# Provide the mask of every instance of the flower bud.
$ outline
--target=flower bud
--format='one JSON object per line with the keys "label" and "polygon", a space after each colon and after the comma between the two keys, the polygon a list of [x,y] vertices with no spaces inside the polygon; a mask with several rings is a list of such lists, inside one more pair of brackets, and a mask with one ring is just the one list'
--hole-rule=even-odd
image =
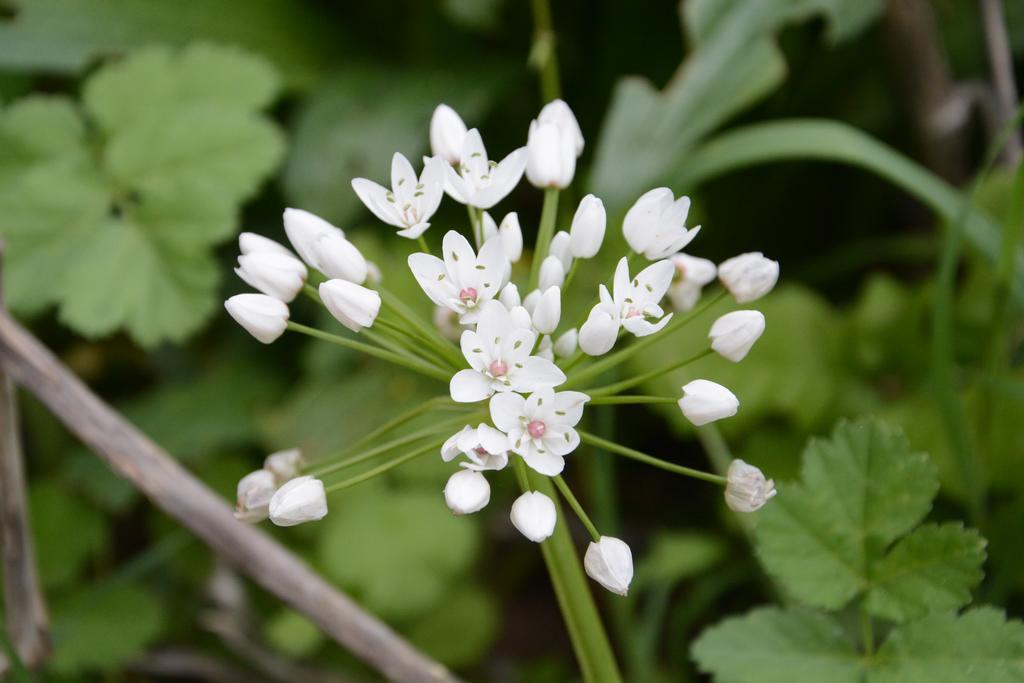
{"label": "flower bud", "polygon": [[376,263],[371,261],[366,261],[367,273],[365,284],[378,285],[382,282],[383,278],[382,272]]}
{"label": "flower bud", "polygon": [[528,539],[536,543],[540,543],[548,538],[553,534],[557,518],[555,505],[551,498],[540,492],[532,491],[521,494],[514,502],[511,508],[510,517],[513,526]]}
{"label": "flower bud", "polygon": [[592,258],[599,252],[605,235],[607,218],[603,201],[591,194],[587,194],[581,201],[573,218],[570,230],[572,255],[577,258]]}
{"label": "flower bud", "polygon": [[690,256],[682,253],[672,255],[671,259],[676,271],[676,277],[669,290],[668,295],[673,307],[678,311],[684,312],[693,309],[701,295],[703,286],[714,280],[717,273],[716,265],[710,260]]}
{"label": "flower bud", "polygon": [[684,415],[693,425],[700,426],[721,419],[735,415],[738,411],[739,401],[733,393],[722,385],[707,380],[699,379],[691,382],[682,387],[683,396],[678,402],[679,407]]}
{"label": "flower bud", "polygon": [[618,322],[607,312],[596,307],[591,312],[587,320],[580,329],[578,340],[580,348],[589,356],[598,356],[608,352],[614,345],[618,335],[619,327]]}
{"label": "flower bud", "polygon": [[552,188],[563,189],[571,184],[574,176],[576,164],[575,143],[570,134],[564,131],[556,123],[533,121],[530,126],[528,137],[526,175],[530,183],[539,188]]}
{"label": "flower bud", "polygon": [[287,256],[294,257],[294,254],[286,247],[275,241],[258,234],[250,232],[241,232],[238,240],[240,252],[244,255],[256,253],[278,253]]}
{"label": "flower bud", "polygon": [[300,468],[303,462],[300,449],[291,449],[273,453],[267,456],[264,462],[264,469],[272,473],[277,483],[281,484],[299,475]]}
{"label": "flower bud", "polygon": [[451,164],[455,165],[459,163],[467,131],[467,127],[459,115],[448,105],[440,104],[435,109],[430,122],[429,138],[433,155],[442,157]]}
{"label": "flower bud", "polygon": [[765,317],[761,312],[754,310],[741,310],[728,313],[718,318],[713,324],[710,330],[711,348],[726,359],[737,362],[744,358],[761,335],[765,328]]}
{"label": "flower bud", "polygon": [[554,358],[553,343],[550,335],[545,334],[541,338],[534,355],[543,359],[554,362]]}
{"label": "flower bud", "polygon": [[532,319],[530,313],[525,307],[520,305],[514,307],[509,311],[512,324],[514,329],[530,329],[532,326]]}
{"label": "flower bud", "polygon": [[513,283],[510,282],[502,289],[499,295],[499,301],[509,310],[522,304],[521,298],[517,286]]}
{"label": "flower bud", "polygon": [[273,473],[262,468],[248,474],[239,481],[237,487],[237,501],[235,513],[235,517],[241,521],[252,522],[261,521],[267,517],[269,503],[276,490],[276,483]]}
{"label": "flower bud", "polygon": [[551,255],[544,259],[541,265],[539,277],[539,289],[542,291],[554,286],[560,287],[564,283],[565,277],[565,269],[561,260],[557,256]]}
{"label": "flower bud", "polygon": [[760,252],[750,252],[731,258],[719,265],[718,270],[719,279],[730,292],[738,303],[747,303],[758,299],[771,291],[777,282],[779,275],[779,263],[767,258]]}
{"label": "flower bud", "polygon": [[483,240],[485,242],[491,238],[498,235],[498,225],[488,212],[482,212],[481,221]]}
{"label": "flower bud", "polygon": [[568,104],[559,98],[550,102],[543,107],[538,117],[538,121],[545,123],[554,123],[572,139],[574,152],[577,158],[582,154],[585,144],[581,129],[575,116]]}
{"label": "flower bud", "polygon": [[340,279],[332,279],[321,284],[319,288],[320,298],[333,316],[343,325],[354,332],[358,332],[363,328],[372,326],[379,312],[381,305],[381,298],[378,292],[348,281]]}
{"label": "flower bud", "polygon": [[559,324],[561,311],[561,293],[559,287],[551,287],[543,292],[532,314],[533,327],[542,334],[552,334]]}
{"label": "flower bud", "polygon": [[284,225],[287,236],[304,262],[331,278],[338,278],[361,284],[366,280],[368,267],[365,259],[356,247],[346,239],[342,231],[323,219],[309,212],[299,209],[289,208],[284,211]]}
{"label": "flower bud", "polygon": [[571,249],[571,239],[569,233],[562,231],[558,231],[553,237],[549,244],[548,254],[559,258],[565,271],[568,271],[571,266],[573,261],[573,257]]}
{"label": "flower bud", "polygon": [[555,341],[554,348],[556,356],[563,358],[567,358],[575,354],[578,346],[578,332],[576,328],[572,328],[564,333]]}
{"label": "flower bud", "polygon": [[503,219],[498,229],[506,255],[512,263],[518,262],[522,256],[523,246],[523,237],[518,217],[516,212],[509,212]]}
{"label": "flower bud", "polygon": [[447,339],[457,342],[460,340],[463,329],[459,323],[459,314],[445,306],[435,306],[433,313],[433,321],[435,326],[442,335]]}
{"label": "flower bud", "polygon": [[525,309],[532,314],[540,300],[542,292],[542,289],[535,289],[528,293],[522,304]]}
{"label": "flower bud", "polygon": [[271,251],[263,251],[238,256],[238,266],[234,272],[246,283],[263,293],[285,302],[291,302],[302,288],[307,275],[307,270],[303,263],[293,256]]}
{"label": "flower bud", "polygon": [[727,506],[731,509],[738,512],[752,512],[761,508],[777,493],[773,480],[767,480],[760,469],[750,465],[741,460],[737,459],[731,463],[727,472],[727,482],[724,494]]}
{"label": "flower bud", "polygon": [[269,344],[281,336],[287,327],[289,316],[289,310],[286,304],[279,300],[264,294],[245,293],[230,297],[225,303],[225,308],[232,318],[248,331],[251,335],[264,344]]}
{"label": "flower bud", "polygon": [[322,519],[328,512],[325,489],[322,481],[312,476],[302,476],[290,480],[278,489],[271,499],[269,505],[269,517],[276,526],[293,526],[304,522]]}
{"label": "flower bud", "polygon": [[480,472],[469,469],[463,469],[451,475],[444,489],[445,500],[447,505],[455,515],[461,515],[474,513],[484,508],[490,500],[490,486],[486,479]]}
{"label": "flower bud", "polygon": [[628,593],[629,585],[633,577],[633,565],[631,552],[629,546],[618,538],[603,536],[596,542],[591,542],[585,554],[584,565],[587,575],[611,592],[624,596]]}

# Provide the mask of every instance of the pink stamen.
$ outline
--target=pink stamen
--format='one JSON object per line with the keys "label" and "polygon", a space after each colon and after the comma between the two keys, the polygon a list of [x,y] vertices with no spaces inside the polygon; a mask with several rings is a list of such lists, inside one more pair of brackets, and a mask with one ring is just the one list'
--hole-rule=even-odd
{"label": "pink stamen", "polygon": [[474,453],[479,456],[483,456],[488,455],[488,453],[483,447],[479,446],[475,448],[474,449]]}
{"label": "pink stamen", "polygon": [[628,318],[638,317],[641,315],[641,311],[636,308],[632,306],[628,309],[625,317]]}
{"label": "pink stamen", "polygon": [[531,437],[537,439],[542,438],[546,432],[546,425],[544,422],[537,420],[533,420],[527,426],[527,430]]}
{"label": "pink stamen", "polygon": [[507,364],[500,360],[496,360],[491,363],[489,367],[490,374],[494,377],[503,377],[507,375],[508,369]]}
{"label": "pink stamen", "polygon": [[460,300],[467,301],[474,301],[478,298],[478,293],[476,289],[472,287],[468,287],[461,290],[459,294]]}

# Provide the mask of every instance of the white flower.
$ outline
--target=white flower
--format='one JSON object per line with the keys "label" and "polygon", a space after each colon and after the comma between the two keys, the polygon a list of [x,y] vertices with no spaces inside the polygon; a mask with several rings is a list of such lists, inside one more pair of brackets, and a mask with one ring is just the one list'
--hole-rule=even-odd
{"label": "white flower", "polygon": [[413,253],[408,258],[408,264],[421,288],[436,305],[445,306],[458,313],[462,324],[476,323],[482,303],[497,297],[505,283],[508,262],[500,238],[486,241],[477,255],[465,237],[454,231],[449,231],[443,239],[442,250],[443,260],[425,253]]}
{"label": "white flower", "polygon": [[557,356],[561,358],[567,358],[571,356],[576,352],[578,344],[578,332],[576,328],[572,328],[564,333],[555,340],[554,345],[554,351]]}
{"label": "white flower", "polygon": [[719,279],[730,292],[738,303],[747,303],[762,297],[773,289],[779,277],[779,263],[767,258],[760,252],[750,252],[729,259],[719,265],[718,272]]}
{"label": "white flower", "polygon": [[511,449],[522,457],[527,464],[536,471],[547,476],[556,476],[564,469],[564,456],[573,451],[579,445],[580,439],[574,428],[582,416],[584,405],[590,398],[585,394],[573,391],[555,392],[550,388],[533,393],[526,398],[516,393],[498,393],[490,400],[490,412],[492,421],[497,428],[508,435]]}
{"label": "white flower", "polygon": [[559,287],[564,284],[566,273],[565,268],[561,260],[556,255],[549,255],[544,260],[541,265],[538,281],[539,290],[545,290],[551,287]]}
{"label": "white flower", "polygon": [[498,225],[488,211],[483,211],[481,218],[481,224],[483,240],[486,241],[498,235]]}
{"label": "white flower", "polygon": [[698,233],[700,226],[687,230],[685,223],[690,206],[690,199],[684,196],[675,201],[672,192],[669,188],[658,188],[643,194],[629,210],[624,218],[623,231],[626,240],[633,251],[642,254],[651,260],[663,259],[674,254],[686,246]]}
{"label": "white flower", "polygon": [[381,304],[381,298],[378,292],[348,281],[340,279],[332,279],[320,284],[319,289],[320,298],[331,314],[344,326],[354,332],[358,332],[363,328],[372,326],[380,310]]}
{"label": "white flower", "polygon": [[533,327],[541,334],[552,334],[559,324],[561,313],[561,292],[558,286],[548,288],[542,293],[531,315]]}
{"label": "white flower", "polygon": [[288,256],[294,257],[294,254],[286,247],[275,241],[258,234],[250,232],[243,232],[239,234],[238,244],[240,252],[244,255],[259,253],[276,253]]}
{"label": "white flower", "polygon": [[764,506],[768,500],[777,494],[773,480],[767,479],[759,468],[748,464],[737,458],[730,465],[727,472],[727,482],[724,495],[728,508],[738,512],[753,512]]}
{"label": "white flower", "polygon": [[632,555],[629,547],[625,542],[613,537],[601,536],[597,542],[591,542],[585,554],[584,565],[587,575],[611,592],[624,596],[627,595],[629,586],[633,577],[633,568]]}
{"label": "white flower", "polygon": [[536,355],[541,358],[545,359],[552,362],[554,361],[553,343],[550,335],[544,334],[537,345]]}
{"label": "white flower", "polygon": [[585,142],[577,120],[568,104],[560,99],[556,99],[543,106],[537,120],[541,123],[553,123],[568,134],[573,141],[573,146],[576,157],[580,156],[584,150]]}
{"label": "white flower", "polygon": [[289,317],[289,310],[287,305],[279,300],[264,294],[245,293],[230,297],[225,303],[225,308],[232,318],[248,331],[251,335],[264,344],[268,344],[280,337],[286,329]]}
{"label": "white flower", "polygon": [[650,265],[630,280],[627,258],[623,257],[618,263],[614,276],[612,294],[602,284],[599,289],[600,303],[592,309],[586,322],[580,330],[580,346],[588,355],[601,355],[611,349],[617,337],[619,326],[638,337],[648,336],[661,330],[672,319],[672,314],[665,315],[659,303],[671,283],[674,268],[670,260],[661,260]]}
{"label": "white flower", "polygon": [[360,284],[366,280],[368,267],[365,259],[356,247],[346,239],[342,231],[325,220],[309,212],[299,209],[289,208],[284,211],[284,225],[286,233],[296,251],[305,263],[330,278],[340,278]]}
{"label": "white flower", "polygon": [[445,189],[452,198],[461,203],[483,209],[488,209],[507,196],[520,180],[526,165],[527,152],[525,147],[513,151],[500,162],[494,163],[489,160],[479,132],[473,128],[467,134],[462,148],[458,170],[451,166],[446,167]]}
{"label": "white flower", "polygon": [[352,188],[363,203],[378,219],[390,225],[400,228],[397,235],[411,239],[419,238],[430,226],[429,221],[439,206],[444,190],[445,161],[440,156],[426,159],[422,174],[417,178],[415,171],[406,157],[399,153],[395,153],[392,160],[391,175],[391,190],[367,179],[357,178],[351,181]]}
{"label": "white flower", "polygon": [[515,325],[508,310],[500,302],[490,301],[483,307],[476,330],[464,330],[460,342],[462,351],[471,368],[458,371],[451,380],[450,389],[452,399],[458,402],[475,402],[485,399],[494,393],[513,391],[530,392],[553,387],[566,381],[564,373],[550,361],[531,355],[536,341],[536,333],[530,329]]}
{"label": "white flower", "polygon": [[271,251],[258,251],[248,254],[244,254],[238,257],[238,266],[234,272],[246,283],[263,293],[285,302],[291,302],[302,288],[307,276],[307,270],[304,264],[292,255]]}
{"label": "white flower", "polygon": [[369,284],[379,284],[382,282],[383,278],[382,272],[377,264],[371,261],[367,261],[367,276],[365,282]]}
{"label": "white flower", "polygon": [[676,269],[676,277],[669,290],[668,295],[673,306],[678,311],[684,312],[691,310],[700,298],[703,286],[714,280],[718,270],[711,260],[689,256],[680,252],[670,257]]}
{"label": "white flower", "polygon": [[728,313],[718,318],[710,328],[709,337],[711,341],[711,348],[720,355],[734,362],[742,360],[748,353],[765,329],[765,317],[761,312],[754,310],[741,310]]}
{"label": "white flower", "polygon": [[618,317],[603,308],[599,305],[592,309],[587,320],[580,328],[578,341],[581,349],[587,354],[593,356],[603,355],[612,349],[617,338],[620,327]]}
{"label": "white flower", "polygon": [[530,125],[528,134],[526,176],[530,183],[539,188],[552,188],[563,189],[571,184],[575,173],[576,157],[573,138],[569,132],[562,129],[556,123],[533,120]]}
{"label": "white flower", "polygon": [[562,264],[565,271],[568,271],[572,264],[573,260],[573,256],[571,248],[571,238],[569,233],[564,231],[557,231],[549,244],[548,255],[558,257]]}
{"label": "white flower", "polygon": [[679,408],[687,419],[693,424],[698,426],[735,415],[738,411],[739,401],[733,393],[722,385],[707,380],[699,379],[690,382],[681,388],[684,395],[678,402]]}
{"label": "white flower", "polygon": [[484,508],[490,500],[490,487],[485,477],[478,471],[467,469],[462,469],[451,475],[444,489],[445,501],[450,510],[456,515],[461,515],[474,513]]}
{"label": "white flower", "polygon": [[447,440],[441,448],[442,459],[448,463],[460,454],[464,455],[469,461],[460,463],[461,467],[475,471],[500,470],[507,466],[509,446],[507,436],[488,424],[481,423],[475,429],[468,425]]}
{"label": "white flower", "polygon": [[302,476],[288,481],[275,492],[269,503],[269,517],[276,526],[293,526],[304,522],[322,519],[328,513],[325,489],[322,481],[311,476]]}
{"label": "white flower", "polygon": [[264,469],[272,473],[277,483],[281,484],[297,476],[298,476],[303,461],[300,449],[291,449],[283,451],[276,452],[267,456],[264,462]]}
{"label": "white flower", "polygon": [[449,105],[441,104],[436,107],[431,118],[429,134],[431,148],[434,155],[441,157],[451,164],[458,164],[464,144],[467,131],[466,125],[458,114]]}
{"label": "white flower", "polygon": [[435,326],[444,337],[452,341],[459,341],[463,329],[458,320],[459,316],[456,312],[444,306],[435,306],[432,317]]}
{"label": "white flower", "polygon": [[545,494],[535,491],[522,493],[514,502],[511,508],[510,519],[515,528],[531,541],[539,543],[550,537],[553,533],[557,518],[557,514],[554,502]]}
{"label": "white flower", "polygon": [[498,298],[501,303],[509,310],[523,304],[517,287],[514,283],[509,282],[501,291]]}
{"label": "white flower", "polygon": [[507,257],[513,264],[520,260],[523,249],[523,238],[518,216],[516,212],[509,212],[503,219],[498,228]]}
{"label": "white flower", "polygon": [[597,254],[602,244],[605,235],[607,218],[603,202],[592,194],[588,194],[581,201],[574,215],[570,230],[572,255],[577,258],[591,258]]}
{"label": "white flower", "polygon": [[531,315],[524,306],[520,305],[512,308],[509,311],[513,327],[529,329],[533,327]]}
{"label": "white flower", "polygon": [[239,481],[237,487],[237,500],[235,516],[239,520],[249,522],[256,522],[267,518],[269,504],[277,485],[273,473],[265,469],[261,469],[248,474]]}

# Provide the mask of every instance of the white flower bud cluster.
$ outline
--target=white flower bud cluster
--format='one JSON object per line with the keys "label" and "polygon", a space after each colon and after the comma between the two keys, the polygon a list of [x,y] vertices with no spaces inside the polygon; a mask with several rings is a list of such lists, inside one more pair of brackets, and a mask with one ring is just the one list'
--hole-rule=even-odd
{"label": "white flower bud cluster", "polygon": [[293,526],[304,522],[322,519],[327,513],[326,493],[322,481],[311,476],[299,476],[303,462],[301,453],[297,448],[271,454],[265,459],[263,468],[248,474],[238,482],[235,518],[248,522],[259,522],[268,518],[277,526]]}

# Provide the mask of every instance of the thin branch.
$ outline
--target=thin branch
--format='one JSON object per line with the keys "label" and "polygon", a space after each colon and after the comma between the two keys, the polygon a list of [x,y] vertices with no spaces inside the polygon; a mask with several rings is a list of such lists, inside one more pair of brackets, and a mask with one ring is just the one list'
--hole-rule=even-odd
{"label": "thin branch", "polygon": [[[1018,98],[1012,58],[1003,11],[1002,0],[981,0],[981,11],[986,41],[987,51],[999,108],[999,127],[1014,119],[1018,106]],[[1022,143],[1019,129],[1015,128],[1004,149],[1005,159],[1010,166],[1015,168],[1021,162],[1022,152]]]}
{"label": "thin branch", "polygon": [[145,676],[206,681],[212,683],[269,683],[267,679],[201,652],[182,648],[169,648],[149,653],[129,666],[132,672]]}
{"label": "thin branch", "polygon": [[[20,440],[16,391],[13,382],[0,371],[0,540],[3,556],[5,623],[10,644],[25,667],[34,668],[41,664],[50,653],[49,619],[35,563],[35,556],[28,514],[23,455]],[[2,290],[0,290],[0,311],[3,307]],[[0,259],[4,247],[0,242]]]}
{"label": "thin branch", "polygon": [[45,346],[5,313],[0,311],[0,369],[36,396],[74,433],[122,476],[128,479],[158,507],[189,529],[227,562],[317,624],[324,632],[391,681],[414,683],[454,683],[458,680],[442,665],[430,659],[315,573],[310,567],[260,529],[237,521],[227,503],[88,389]]}

